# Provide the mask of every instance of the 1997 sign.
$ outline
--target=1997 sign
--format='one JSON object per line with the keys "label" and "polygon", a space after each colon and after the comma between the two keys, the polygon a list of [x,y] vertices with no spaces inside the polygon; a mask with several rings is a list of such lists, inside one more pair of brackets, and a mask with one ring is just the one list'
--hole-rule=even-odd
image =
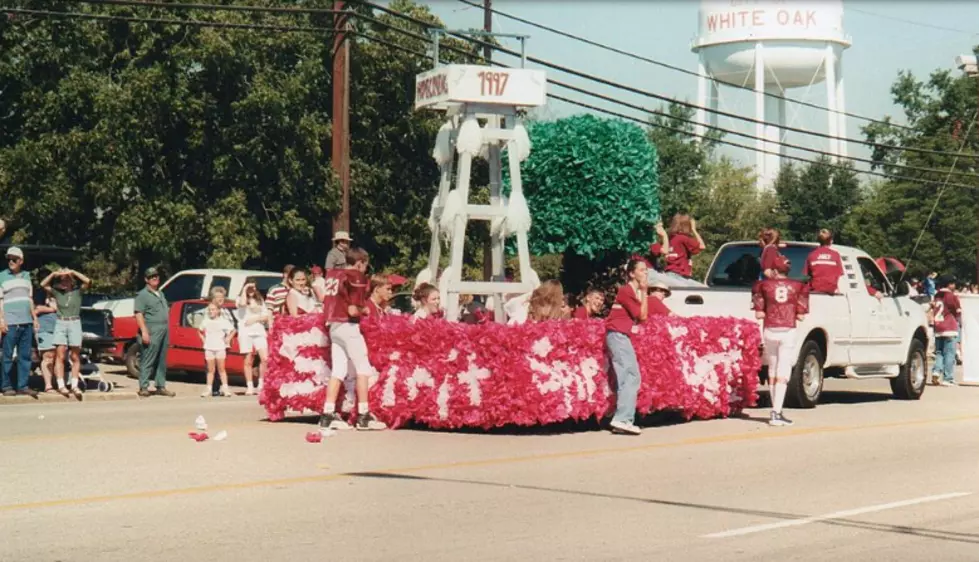
{"label": "1997 sign", "polygon": [[481,95],[488,96],[503,96],[510,76],[505,72],[482,71],[478,73],[481,84]]}

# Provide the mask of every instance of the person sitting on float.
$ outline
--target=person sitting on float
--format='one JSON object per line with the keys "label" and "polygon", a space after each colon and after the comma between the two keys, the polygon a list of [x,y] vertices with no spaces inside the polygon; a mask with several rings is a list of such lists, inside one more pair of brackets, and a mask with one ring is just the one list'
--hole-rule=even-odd
{"label": "person sitting on float", "polygon": [[671,295],[671,289],[664,283],[658,281],[650,284],[648,288],[649,299],[647,304],[649,317],[656,316],[670,316],[674,314],[663,301]]}
{"label": "person sitting on float", "polygon": [[418,307],[413,316],[413,321],[430,318],[442,318],[440,295],[438,288],[429,283],[421,283],[415,290],[413,294],[414,301],[418,303]]}
{"label": "person sitting on float", "polygon": [[816,293],[839,294],[839,281],[844,273],[842,260],[838,252],[831,247],[833,243],[833,232],[827,229],[821,229],[817,238],[820,246],[808,254],[803,271],[803,276],[809,276],[809,283],[810,291]]}
{"label": "person sitting on float", "polygon": [[392,313],[391,301],[393,298],[393,284],[389,275],[385,274],[376,274],[371,277],[369,287],[370,295],[367,301],[366,311],[366,315],[370,317],[382,317]]}
{"label": "person sitting on float", "polygon": [[605,300],[604,293],[596,287],[589,287],[586,291],[581,301],[582,306],[576,308],[571,316],[575,319],[586,319],[600,316],[604,308]]}
{"label": "person sitting on float", "polygon": [[763,248],[760,258],[761,273],[760,280],[775,278],[777,274],[777,266],[783,261],[787,261],[786,257],[782,255],[779,249],[783,246],[779,230],[774,228],[763,228],[759,234],[759,244]]}
{"label": "person sitting on float", "polygon": [[530,320],[537,321],[564,319],[568,318],[562,284],[555,280],[548,280],[532,292],[529,302],[528,317]]}
{"label": "person sitting on float", "polygon": [[[668,235],[668,242],[652,244],[649,252],[655,257],[665,255],[666,259],[665,272],[689,281],[692,275],[692,257],[698,254],[707,247],[697,229],[696,221],[688,214],[675,214],[672,220]],[[662,238],[662,224],[657,224],[657,232]]]}

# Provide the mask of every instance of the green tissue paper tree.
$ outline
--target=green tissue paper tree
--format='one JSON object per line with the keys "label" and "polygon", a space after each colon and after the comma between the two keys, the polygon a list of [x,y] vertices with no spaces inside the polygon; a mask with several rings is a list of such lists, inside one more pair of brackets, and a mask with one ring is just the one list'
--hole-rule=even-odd
{"label": "green tissue paper tree", "polygon": [[[645,252],[653,237],[654,224],[660,219],[659,189],[656,150],[641,127],[621,121],[601,119],[591,115],[580,115],[555,121],[527,123],[527,128],[532,144],[531,156],[521,164],[523,188],[533,219],[529,240],[531,253],[536,255],[570,253],[593,259],[600,258],[608,253]],[[505,192],[509,192],[508,166],[504,164]]]}

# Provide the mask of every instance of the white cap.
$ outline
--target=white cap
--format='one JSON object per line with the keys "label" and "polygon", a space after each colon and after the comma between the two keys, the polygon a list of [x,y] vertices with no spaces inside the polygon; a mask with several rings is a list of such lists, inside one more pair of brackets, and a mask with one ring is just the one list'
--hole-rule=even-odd
{"label": "white cap", "polygon": [[352,238],[350,237],[348,232],[344,231],[337,231],[333,237],[333,241],[352,241]]}
{"label": "white cap", "polygon": [[21,259],[25,258],[23,252],[20,248],[15,246],[11,246],[6,252],[6,257],[16,257]]}

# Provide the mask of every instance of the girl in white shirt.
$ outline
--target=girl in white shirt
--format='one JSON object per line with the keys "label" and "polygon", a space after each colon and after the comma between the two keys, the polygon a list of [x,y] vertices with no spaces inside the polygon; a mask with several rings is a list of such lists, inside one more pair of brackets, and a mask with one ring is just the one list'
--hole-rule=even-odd
{"label": "girl in white shirt", "polygon": [[226,352],[235,333],[235,329],[232,323],[221,314],[221,310],[216,303],[212,302],[207,306],[207,316],[201,324],[200,333],[204,349],[207,369],[206,386],[200,397],[209,397],[213,388],[215,368],[218,370],[222,384],[220,394],[224,396],[233,396],[228,387],[228,377],[226,369]]}
{"label": "girl in white shirt", "polygon": [[244,365],[243,369],[247,387],[245,394],[253,396],[256,392],[253,381],[253,366],[255,355],[259,356],[259,389],[265,375],[268,353],[267,330],[271,320],[271,312],[267,309],[261,294],[257,289],[254,281],[248,280],[237,300],[237,313],[239,324],[241,328],[238,338],[240,352],[245,354]]}
{"label": "girl in white shirt", "polygon": [[442,317],[442,312],[440,306],[440,294],[438,288],[428,283],[423,283],[414,290],[413,299],[418,303],[418,307],[413,316],[414,320],[436,317]]}
{"label": "girl in white shirt", "polygon": [[314,295],[308,284],[305,270],[297,268],[290,273],[289,278],[291,288],[286,300],[286,308],[289,315],[294,317],[316,312],[317,304],[318,304]]}

